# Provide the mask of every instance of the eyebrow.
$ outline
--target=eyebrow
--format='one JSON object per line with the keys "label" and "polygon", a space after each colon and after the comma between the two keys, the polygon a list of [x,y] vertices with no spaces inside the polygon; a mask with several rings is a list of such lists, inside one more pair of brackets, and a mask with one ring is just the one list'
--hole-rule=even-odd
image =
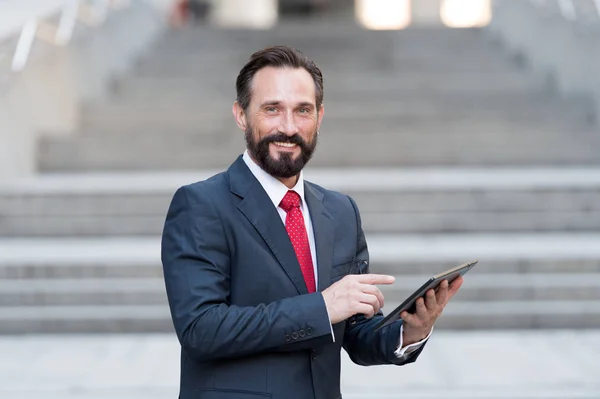
{"label": "eyebrow", "polygon": [[[271,101],[266,101],[261,104],[261,107],[277,105],[281,105],[281,101],[275,100]],[[313,103],[305,101],[298,103],[298,106],[301,107],[315,107],[314,103]]]}
{"label": "eyebrow", "polygon": [[282,103],[279,101],[273,100],[275,101],[266,101],[262,103],[261,102],[261,107],[263,107],[271,105],[279,105]]}

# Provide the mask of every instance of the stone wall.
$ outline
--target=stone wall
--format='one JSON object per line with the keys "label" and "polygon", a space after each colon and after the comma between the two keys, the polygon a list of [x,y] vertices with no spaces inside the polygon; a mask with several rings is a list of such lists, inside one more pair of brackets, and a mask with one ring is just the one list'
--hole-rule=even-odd
{"label": "stone wall", "polygon": [[592,98],[596,104],[596,119],[600,113],[600,52],[597,47],[600,40],[600,21],[593,23],[579,19],[570,20],[555,10],[542,7],[531,1],[505,1],[497,0],[494,4],[492,23],[487,27],[488,31],[502,42],[511,52],[525,60],[530,68],[545,77],[549,83],[565,96]]}

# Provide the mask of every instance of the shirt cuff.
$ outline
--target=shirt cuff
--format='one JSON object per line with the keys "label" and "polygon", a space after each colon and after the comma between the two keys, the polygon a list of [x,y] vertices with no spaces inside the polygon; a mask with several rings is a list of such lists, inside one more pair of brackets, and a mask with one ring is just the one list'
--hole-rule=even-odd
{"label": "shirt cuff", "polygon": [[330,316],[329,315],[327,307],[325,306],[326,308],[326,312],[328,316],[330,328],[331,328],[331,334],[333,342],[335,343],[335,337],[333,329],[333,325],[332,325]]}
{"label": "shirt cuff", "polygon": [[431,335],[433,331],[433,326],[427,337],[420,341],[413,344],[407,346],[403,348],[403,325],[401,326],[400,335],[398,349],[393,353],[399,358],[405,357],[411,353],[417,350],[428,340]]}

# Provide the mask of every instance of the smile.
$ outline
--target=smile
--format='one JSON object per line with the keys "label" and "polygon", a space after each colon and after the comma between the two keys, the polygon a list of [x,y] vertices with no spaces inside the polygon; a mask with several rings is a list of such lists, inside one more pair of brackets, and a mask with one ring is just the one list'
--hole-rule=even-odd
{"label": "smile", "polygon": [[292,143],[274,142],[274,144],[281,147],[292,148],[298,145],[293,143]]}

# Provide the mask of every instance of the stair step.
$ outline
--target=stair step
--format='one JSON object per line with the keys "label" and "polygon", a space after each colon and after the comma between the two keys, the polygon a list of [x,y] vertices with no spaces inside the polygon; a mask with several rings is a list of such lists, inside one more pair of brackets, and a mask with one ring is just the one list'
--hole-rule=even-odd
{"label": "stair step", "polygon": [[[382,169],[368,170],[323,170],[307,168],[307,176],[311,181],[351,195],[360,206],[366,231],[424,231],[447,230],[452,228],[501,230],[594,229],[598,226],[600,185],[598,173],[591,170],[502,170],[442,171],[428,170],[398,171]],[[3,217],[0,234],[8,236],[22,235],[107,234],[159,234],[170,199],[178,186],[205,179],[215,174],[217,170],[182,173],[111,175],[81,175],[47,176],[0,187],[0,213]]]}
{"label": "stair step", "polygon": [[236,28],[216,28],[207,25],[194,27],[190,29],[181,29],[171,30],[161,37],[158,44],[167,47],[175,42],[183,42],[208,44],[212,43],[218,48],[220,43],[215,43],[215,39],[229,40],[240,43],[242,40],[254,37],[261,37],[296,38],[300,36],[304,38],[325,38],[338,41],[349,41],[353,39],[394,40],[411,44],[417,41],[426,41],[435,40],[443,42],[454,42],[458,44],[470,41],[478,41],[486,34],[485,30],[480,28],[456,29],[441,27],[417,27],[413,26],[403,30],[391,31],[368,30],[364,28],[353,18],[349,19],[325,18],[327,19],[309,19],[287,20],[267,30],[259,30],[240,27]]}
{"label": "stair step", "polygon": [[[476,212],[426,212],[410,211],[387,213],[366,211],[362,213],[363,227],[366,233],[390,234],[481,233],[501,232],[506,233],[526,233],[530,232],[549,233],[565,231],[572,232],[597,232],[600,228],[600,211],[585,211],[554,212],[550,211]],[[77,237],[119,236],[123,237],[136,236],[155,236],[161,233],[164,223],[164,214],[158,212],[147,215],[124,216],[118,213],[106,215],[89,214],[83,216],[77,215],[44,216],[28,215],[7,217],[0,229],[0,237]]]}
{"label": "stair step", "polygon": [[156,51],[169,54],[180,53],[182,49],[194,50],[202,50],[208,54],[213,53],[243,51],[255,51],[263,47],[282,43],[299,49],[309,55],[313,51],[330,51],[375,50],[392,46],[408,51],[427,53],[433,53],[437,51],[469,53],[474,48],[483,48],[488,40],[482,31],[466,30],[458,33],[452,29],[410,29],[398,31],[372,31],[363,29],[356,24],[343,26],[330,23],[324,24],[294,24],[289,22],[284,25],[263,31],[242,29],[208,29],[199,28],[189,32],[164,36],[155,46]]}
{"label": "stair step", "polygon": [[221,48],[214,48],[214,45],[204,43],[200,40],[196,43],[170,43],[168,47],[158,46],[151,50],[145,60],[170,65],[173,59],[180,59],[187,64],[198,62],[200,67],[206,65],[211,58],[220,63],[226,68],[237,67],[238,71],[248,60],[253,52],[275,45],[282,44],[298,49],[324,70],[335,65],[347,68],[372,64],[377,67],[382,65],[401,66],[404,60],[413,60],[431,62],[446,60],[456,63],[466,63],[470,59],[491,58],[483,62],[497,60],[506,65],[507,61],[484,40],[473,41],[471,45],[464,43],[444,43],[437,40],[409,44],[400,40],[394,43],[393,39],[345,38],[340,41],[323,35],[316,44],[307,43],[304,38],[278,38],[273,36],[268,39],[252,36],[240,44],[218,37],[213,40],[220,43]]}
{"label": "stair step", "polygon": [[[536,193],[492,192],[482,192],[478,194],[443,192],[388,193],[379,191],[365,192],[346,191],[354,198],[361,210],[363,227],[367,233],[412,233],[519,232],[598,231],[600,227],[599,191],[566,193],[546,191]],[[119,195],[97,198],[93,196],[56,196],[0,198],[0,214],[5,214],[0,229],[0,236],[15,237],[104,236],[159,235],[162,230],[166,213],[172,193],[147,197],[136,195]],[[390,209],[390,203],[397,205]]]}
{"label": "stair step", "polygon": [[577,327],[578,328],[598,328],[600,324],[600,301],[527,301],[468,302],[461,302],[451,303],[444,309],[444,313],[436,323],[436,328],[461,330],[465,329],[522,329],[539,328],[556,329]]}
{"label": "stair step", "polygon": [[[0,280],[0,307],[45,306],[147,305],[159,305],[168,303],[163,278],[97,278],[95,279],[8,279]],[[546,274],[474,274],[468,276],[460,292],[453,299],[453,303],[468,301],[482,302],[489,301],[546,301],[567,300],[600,301],[600,273]],[[428,275],[397,275],[394,285],[380,287],[387,302],[401,302],[428,279]]]}
{"label": "stair step", "polygon": [[[474,136],[481,141],[499,141],[506,146],[518,147],[518,144],[506,143],[507,139],[513,137],[533,140],[539,142],[561,139],[569,144],[574,134],[582,133],[600,143],[600,135],[594,135],[593,127],[583,114],[577,117],[559,117],[548,115],[541,124],[530,115],[476,115],[467,113],[459,114],[436,114],[431,116],[412,114],[358,116],[349,114],[345,116],[338,114],[324,117],[321,130],[329,136],[348,135],[364,137],[366,129],[374,135],[400,136],[407,141],[422,141],[422,135],[428,134],[427,139],[444,139],[451,142],[453,138],[459,139],[465,136]],[[206,146],[215,143],[231,141],[242,136],[230,114],[225,109],[204,118],[200,115],[186,115],[179,118],[173,115],[163,118],[157,115],[141,121],[134,115],[123,116],[113,115],[103,118],[99,118],[86,124],[84,132],[85,136],[107,136],[108,141],[111,135],[140,136],[140,140],[154,138],[159,141],[165,141],[169,131],[175,140],[196,140],[198,146]],[[83,136],[78,137],[53,139],[54,141],[85,140],[94,140]]]}
{"label": "stair step", "polygon": [[[368,153],[377,149],[363,146],[366,133],[374,140],[369,140],[368,144],[376,145],[375,140],[394,140],[406,145],[413,143],[426,151],[429,147],[438,145],[463,147],[471,142],[492,145],[499,145],[517,152],[524,142],[541,146],[558,142],[563,146],[578,147],[585,140],[597,150],[600,145],[600,136],[585,118],[569,121],[564,118],[557,120],[551,117],[539,124],[526,116],[520,120],[516,118],[492,116],[481,118],[451,115],[446,118],[427,118],[414,116],[382,117],[366,117],[324,118],[321,127],[322,135],[319,142],[325,142],[329,139],[363,140],[360,146],[361,151]],[[126,147],[128,143],[135,144],[140,150],[164,145],[177,146],[182,144],[190,150],[219,147],[226,143],[234,144],[237,148],[241,143],[243,151],[245,146],[243,134],[235,124],[234,120],[222,110],[221,117],[203,120],[201,118],[187,117],[181,119],[153,118],[141,122],[131,119],[112,119],[89,123],[79,135],[68,137],[44,137],[40,144],[41,149],[50,145],[91,145],[95,147],[119,139],[117,144],[131,152],[136,151]],[[123,135],[129,135],[128,141],[123,141]],[[460,140],[466,140],[466,143],[456,144]]]}
{"label": "stair step", "polygon": [[[347,124],[334,127],[324,124],[318,147],[310,166],[323,167],[419,167],[448,166],[495,167],[520,166],[524,167],[568,165],[572,167],[599,164],[600,160],[600,136],[578,129],[561,133],[529,131],[522,125],[496,127],[483,124],[455,123],[446,130],[434,127],[400,126],[396,123],[379,121],[379,132],[367,123]],[[227,167],[245,148],[242,132],[232,126],[221,130],[207,130],[214,135],[181,132],[156,139],[158,133],[138,134],[126,141],[119,135],[109,133],[104,137],[97,134],[73,138],[46,138],[40,143],[38,164],[41,171],[47,172],[68,171],[173,170]],[[365,140],[365,132],[369,132],[369,139]],[[340,146],[340,140],[346,145]]]}
{"label": "stair step", "polygon": [[[0,334],[47,333],[136,333],[173,332],[173,327],[168,307],[164,305],[146,305],[120,306],[80,306],[0,307]],[[445,309],[444,313],[436,323],[436,328],[464,330],[469,329],[515,329],[538,328],[598,328],[600,324],[600,301],[512,301],[490,302],[451,302]]]}
{"label": "stair step", "polygon": [[98,305],[163,305],[167,302],[164,281],[160,278],[123,278],[117,279],[98,278],[94,279],[12,279],[0,280],[0,307],[19,306],[64,306],[71,305],[75,306]]}
{"label": "stair step", "polygon": [[[600,168],[482,168],[478,169],[466,168],[435,168],[411,169],[389,168],[319,168],[307,165],[304,178],[333,190],[356,191],[380,190],[385,192],[408,191],[422,191],[433,192],[440,190],[501,190],[525,192],[532,190],[594,190],[600,187]],[[173,190],[184,184],[207,179],[223,171],[219,169],[204,169],[200,170],[182,170],[174,172],[165,171],[108,173],[71,173],[41,174],[25,178],[0,181],[0,195],[32,194],[75,194],[84,195],[131,194],[146,195],[150,193],[171,194]]]}
{"label": "stair step", "polygon": [[[363,227],[366,233],[410,234],[453,233],[491,233],[495,232],[514,233],[524,233],[531,232],[548,233],[565,231],[574,232],[594,232],[600,230],[600,211],[583,211],[554,212],[550,211],[472,212],[431,211],[427,212],[410,211],[387,213],[366,211],[362,213]],[[106,215],[91,214],[82,216],[77,215],[43,216],[29,215],[9,217],[0,228],[0,237],[55,237],[142,236],[155,236],[161,233],[164,223],[164,215],[156,211],[154,214],[129,216],[117,213]]]}
{"label": "stair step", "polygon": [[[324,75],[328,76],[338,70],[354,71],[358,73],[379,72],[411,72],[438,73],[445,72],[456,73],[460,72],[479,73],[498,73],[520,68],[511,59],[504,58],[498,54],[494,54],[494,57],[465,58],[446,58],[440,63],[440,55],[387,54],[382,56],[357,59],[350,55],[338,54],[327,57],[323,56],[318,58],[312,57]],[[136,68],[136,76],[157,78],[173,76],[188,77],[190,78],[211,75],[217,76],[221,79],[227,76],[236,76],[250,56],[245,51],[222,57],[218,60],[214,60],[212,55],[200,54],[191,54],[175,61],[163,58],[162,53],[140,61]]]}
{"label": "stair step", "polygon": [[[593,104],[580,101],[568,101],[557,99],[544,99],[533,96],[500,95],[469,98],[451,96],[450,97],[422,95],[417,97],[404,96],[389,100],[378,99],[362,104],[348,98],[337,100],[333,102],[326,101],[325,120],[361,115],[366,118],[381,117],[402,117],[400,116],[431,118],[442,120],[454,117],[486,118],[491,117],[538,119],[551,118],[555,119],[569,117],[584,118],[591,113]],[[112,100],[108,102],[85,106],[82,110],[81,119],[84,125],[115,119],[120,122],[129,119],[142,123],[151,120],[155,122],[162,120],[173,122],[183,119],[196,122],[200,121],[222,119],[232,120],[231,112],[232,100],[198,102],[191,104],[181,100],[173,101],[159,97],[144,101]]]}
{"label": "stair step", "polygon": [[[492,92],[503,93],[524,93],[543,88],[530,78],[517,74],[506,73],[492,74],[452,74],[448,73],[432,74],[416,73],[410,74],[404,73],[396,75],[394,79],[387,77],[360,76],[356,73],[327,78],[327,95],[358,95],[365,92],[378,93],[401,93],[405,95],[415,92],[421,93],[488,93]],[[144,98],[160,92],[162,96],[170,97],[169,93],[183,99],[197,99],[208,95],[228,93],[235,95],[234,79],[223,79],[211,80],[205,79],[172,77],[159,79],[152,78],[130,77],[119,87],[119,97],[124,98]]]}
{"label": "stair step", "polygon": [[[594,103],[588,98],[572,96],[568,97],[555,97],[542,92],[516,93],[491,93],[453,94],[449,95],[420,93],[413,95],[403,95],[399,93],[393,98],[375,98],[367,103],[357,102],[354,98],[342,97],[333,102],[327,101],[327,112],[346,109],[371,110],[397,108],[399,112],[403,106],[412,109],[431,108],[441,111],[475,110],[482,112],[508,111],[517,113],[525,112],[524,107],[529,108],[534,112],[542,112],[546,110],[580,111],[582,109],[592,109]],[[161,96],[141,101],[128,101],[117,98],[101,99],[86,103],[81,106],[82,116],[86,116],[90,112],[101,110],[120,112],[128,108],[133,110],[157,108],[169,112],[195,110],[195,112],[207,112],[231,107],[232,99],[229,95],[226,99],[202,98],[198,102],[193,104],[183,101],[170,102]],[[325,89],[325,97],[328,98],[328,84]]]}
{"label": "stair step", "polygon": [[126,306],[122,305],[108,306],[39,306],[0,307],[0,334],[47,333],[140,333],[173,332],[173,326],[170,318],[168,306],[164,305],[134,305]]}
{"label": "stair step", "polygon": [[[306,175],[309,180],[334,190],[338,190],[352,196],[360,207],[364,230],[370,233],[421,233],[454,232],[598,231],[600,227],[600,171],[588,169],[560,170],[555,169],[539,170],[446,170],[336,169],[307,168]],[[23,236],[101,236],[105,235],[128,236],[134,235],[155,236],[161,233],[167,208],[177,187],[215,175],[215,170],[183,173],[149,173],[92,175],[78,174],[41,177],[0,185],[0,236],[10,237]]]}
{"label": "stair step", "polygon": [[[600,237],[597,233],[547,234],[488,234],[421,235],[393,235],[369,234],[367,240],[371,257],[371,269],[373,273],[432,275],[470,260],[478,259],[477,274],[520,273],[600,273]],[[160,260],[160,237],[75,238],[65,239],[0,239],[0,279],[82,278],[153,278],[162,276]]]}
{"label": "stair step", "polygon": [[[403,263],[424,261],[429,262],[434,259],[445,261],[452,259],[467,261],[473,258],[483,260],[516,262],[520,259],[534,262],[543,260],[564,261],[587,259],[594,259],[600,255],[600,235],[594,233],[588,234],[495,234],[456,234],[446,235],[442,234],[420,235],[386,235],[370,234],[368,241],[374,262],[394,262],[401,258]],[[516,263],[511,270],[521,267]],[[502,271],[507,272],[507,268]]]}
{"label": "stair step", "polygon": [[[590,126],[589,120],[591,112],[583,109],[560,112],[558,108],[532,109],[527,108],[478,110],[466,108],[456,109],[415,104],[404,107],[400,104],[389,104],[384,105],[372,104],[361,108],[357,105],[338,105],[326,106],[326,115],[322,125],[327,127],[346,126],[359,121],[362,126],[371,126],[375,129],[384,124],[397,125],[406,128],[413,126],[420,128],[433,125],[440,126],[449,125],[450,130],[455,125],[465,124],[496,126],[521,126],[523,130],[530,128],[543,129],[544,126],[550,126],[555,130],[562,126],[565,130],[580,127]],[[161,103],[148,105],[99,108],[87,111],[82,117],[82,123],[86,131],[112,132],[116,127],[121,134],[159,128],[177,130],[190,130],[196,125],[198,132],[217,129],[235,129],[235,123],[231,115],[231,104],[208,107],[184,105],[177,107],[172,102],[169,108],[164,108]]]}
{"label": "stair step", "polygon": [[[484,72],[503,71],[519,69],[520,65],[515,59],[488,45],[485,40],[474,42],[469,49],[464,43],[459,49],[434,43],[420,44],[421,47],[408,46],[403,43],[390,41],[370,43],[364,40],[344,41],[330,40],[325,36],[320,38],[320,43],[316,46],[302,44],[298,48],[314,61],[321,70],[325,72],[336,66],[344,70],[360,70],[368,73],[367,66],[374,67],[376,71],[385,71],[396,70],[400,72],[413,71],[461,71]],[[220,71],[214,67],[221,66],[223,72],[232,72],[237,73],[250,58],[251,52],[267,46],[266,40],[241,46],[221,39],[214,39],[223,43],[223,48],[210,50],[211,43],[193,45],[186,51],[180,50],[182,44],[172,43],[167,47],[159,47],[152,49],[138,60],[138,71],[149,73],[162,71],[171,72],[188,73],[192,76],[197,76],[203,72]],[[195,74],[192,66],[196,67]]]}

